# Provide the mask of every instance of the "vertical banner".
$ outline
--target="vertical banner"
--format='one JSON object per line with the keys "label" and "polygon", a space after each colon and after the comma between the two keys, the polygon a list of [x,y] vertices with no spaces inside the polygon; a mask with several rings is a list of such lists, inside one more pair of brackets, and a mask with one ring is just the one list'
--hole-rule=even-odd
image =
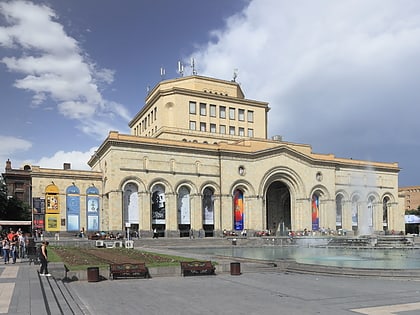
{"label": "vertical banner", "polygon": [[312,231],[318,231],[319,229],[319,196],[315,194],[313,194],[312,199]]}
{"label": "vertical banner", "polygon": [[178,202],[178,224],[190,224],[190,197],[189,190],[185,187],[181,187],[179,191]]}
{"label": "vertical banner", "polygon": [[97,196],[88,196],[87,199],[87,219],[88,217],[87,224],[88,222],[87,229],[89,231],[98,231],[99,229],[98,225],[99,209],[99,197]]}
{"label": "vertical banner", "polygon": [[203,206],[203,225],[213,225],[214,223],[214,194],[213,190],[207,187],[204,189],[203,196],[202,204]]}
{"label": "vertical banner", "polygon": [[99,231],[99,190],[94,186],[92,186],[87,189],[86,194],[87,194],[86,201],[86,213],[87,227],[87,231],[89,231],[94,232]]}
{"label": "vertical banner", "polygon": [[80,224],[79,220],[80,216],[80,190],[74,185],[67,187],[66,193],[67,225],[67,231],[79,231],[80,229]]}
{"label": "vertical banner", "polygon": [[33,213],[36,214],[44,214],[45,212],[45,198],[33,198]]}
{"label": "vertical banner", "polygon": [[165,194],[162,190],[157,190],[153,192],[152,197],[152,223],[155,224],[165,224],[165,217],[166,219],[165,212],[166,212],[165,205]]}
{"label": "vertical banner", "polygon": [[243,218],[244,212],[243,193],[241,190],[237,189],[234,194],[234,230],[241,231],[243,230],[244,225]]}

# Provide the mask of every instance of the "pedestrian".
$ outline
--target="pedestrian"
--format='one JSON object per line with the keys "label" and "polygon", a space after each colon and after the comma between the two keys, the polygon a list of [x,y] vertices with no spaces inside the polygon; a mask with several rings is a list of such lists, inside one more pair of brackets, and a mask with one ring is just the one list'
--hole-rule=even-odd
{"label": "pedestrian", "polygon": [[6,235],[2,241],[2,248],[3,252],[4,264],[5,264],[9,263],[10,247],[10,243],[7,236]]}
{"label": "pedestrian", "polygon": [[49,244],[49,242],[47,241],[43,241],[40,249],[39,256],[41,265],[40,270],[40,275],[43,276],[51,276],[48,271],[48,258],[47,247]]}
{"label": "pedestrian", "polygon": [[12,258],[12,263],[14,264],[16,263],[17,255],[18,237],[19,236],[15,235],[10,243],[10,255]]}
{"label": "pedestrian", "polygon": [[156,228],[154,228],[153,233],[153,238],[157,238],[156,239],[158,238],[158,233]]}

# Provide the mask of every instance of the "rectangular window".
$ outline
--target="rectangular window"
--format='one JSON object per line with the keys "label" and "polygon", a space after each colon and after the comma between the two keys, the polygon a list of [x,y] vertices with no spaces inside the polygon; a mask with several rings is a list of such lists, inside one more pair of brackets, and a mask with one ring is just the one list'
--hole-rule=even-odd
{"label": "rectangular window", "polygon": [[231,135],[235,135],[235,127],[234,126],[230,126],[229,129],[229,134]]}
{"label": "rectangular window", "polygon": [[239,136],[244,136],[245,135],[245,131],[244,128],[240,127],[239,128],[238,130]]}
{"label": "rectangular window", "polygon": [[200,103],[200,114],[201,116],[205,116],[207,115],[206,112],[206,104],[204,103]]}
{"label": "rectangular window", "polygon": [[224,106],[220,106],[219,111],[219,117],[225,119],[226,117],[226,107]]}
{"label": "rectangular window", "polygon": [[210,116],[212,117],[216,117],[216,105],[210,104]]}
{"label": "rectangular window", "polygon": [[212,133],[216,133],[216,124],[210,124],[210,132]]}
{"label": "rectangular window", "polygon": [[190,124],[190,130],[196,130],[196,122],[194,121],[190,121],[189,126]]}
{"label": "rectangular window", "polygon": [[189,104],[189,113],[192,114],[196,114],[196,102],[190,101]]}
{"label": "rectangular window", "polygon": [[238,109],[238,120],[240,121],[244,121],[245,119],[245,110],[243,109]]}
{"label": "rectangular window", "polygon": [[200,124],[200,131],[201,131],[205,132],[206,130],[206,123],[202,122]]}
{"label": "rectangular window", "polygon": [[254,112],[252,111],[248,111],[247,114],[247,121],[250,122],[254,122]]}
{"label": "rectangular window", "polygon": [[253,129],[249,128],[248,129],[248,137],[253,137],[254,136],[254,132]]}
{"label": "rectangular window", "polygon": [[219,130],[220,128],[220,134],[226,134],[226,126],[224,125],[220,125]]}
{"label": "rectangular window", "polygon": [[234,120],[235,118],[235,108],[229,108],[229,119]]}

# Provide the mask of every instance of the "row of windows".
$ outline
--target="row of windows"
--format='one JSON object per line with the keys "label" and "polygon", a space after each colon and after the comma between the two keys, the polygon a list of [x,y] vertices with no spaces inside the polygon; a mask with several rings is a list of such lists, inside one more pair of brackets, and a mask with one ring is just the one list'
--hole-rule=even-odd
{"label": "row of windows", "polygon": [[[143,118],[138,127],[138,130],[140,133],[144,131],[156,120],[157,114],[157,108],[155,107],[148,115]],[[137,132],[136,133],[137,135]]]}
{"label": "row of windows", "polygon": [[[221,134],[227,134],[228,130],[230,136],[231,135],[245,136],[245,128],[241,127],[237,127],[237,131],[235,126],[229,126],[227,130],[227,126],[225,125],[219,125],[219,130],[218,132]],[[199,122],[199,130],[203,132],[207,132],[207,123],[203,122]],[[209,126],[209,131],[212,133],[217,133],[217,127],[215,123],[210,123]],[[192,130],[197,130],[197,122],[195,121],[190,121],[189,125],[189,129]],[[247,132],[246,136],[249,137],[254,137],[254,130],[251,128],[247,128]]]}
{"label": "row of windows", "polygon": [[[206,103],[199,102],[199,112],[200,116],[207,116],[207,110],[209,110],[209,117],[217,117],[217,107],[218,109],[218,118],[226,119],[227,110],[226,106],[218,106],[210,103],[208,107]],[[247,122],[254,123],[254,111],[250,110],[241,109],[237,109],[233,107],[228,107],[229,120],[236,120],[236,114],[239,121],[245,121],[245,113],[246,115]],[[197,103],[194,101],[189,101],[189,113],[193,115],[197,114]]]}

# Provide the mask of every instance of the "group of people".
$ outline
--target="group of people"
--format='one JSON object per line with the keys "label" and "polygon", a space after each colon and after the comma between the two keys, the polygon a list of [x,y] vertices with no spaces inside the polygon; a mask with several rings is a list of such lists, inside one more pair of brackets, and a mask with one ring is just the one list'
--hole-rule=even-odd
{"label": "group of people", "polygon": [[[11,230],[7,233],[7,232],[2,233],[1,238],[1,254],[5,265],[10,263],[15,264],[18,258],[25,258],[28,254],[29,243],[30,239],[24,234],[20,228],[17,231]],[[38,257],[40,262],[40,275],[45,276],[50,276],[48,269],[48,256],[47,247],[50,243],[47,241],[43,241],[37,252]]]}
{"label": "group of people", "polygon": [[16,262],[17,258],[24,258],[26,254],[26,237],[20,228],[16,233],[12,229],[7,233],[2,233],[2,242],[1,240],[2,249],[1,253],[3,257],[4,265],[10,263],[10,259],[14,265]]}

